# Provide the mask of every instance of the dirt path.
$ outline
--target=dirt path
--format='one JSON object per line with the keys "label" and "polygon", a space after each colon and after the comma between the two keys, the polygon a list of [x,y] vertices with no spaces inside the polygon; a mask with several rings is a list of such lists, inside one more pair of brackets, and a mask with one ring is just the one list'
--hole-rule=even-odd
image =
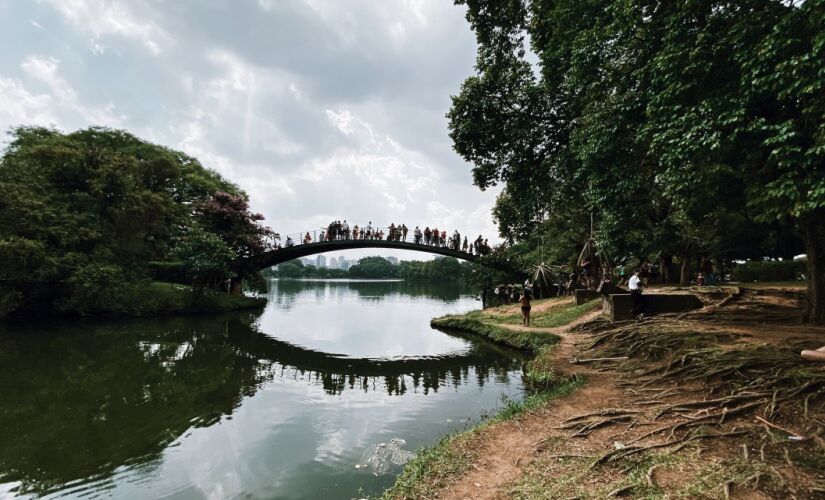
{"label": "dirt path", "polygon": [[[450,486],[438,494],[439,499],[494,499],[515,497],[532,498],[528,479],[539,469],[545,478],[567,478],[566,490],[554,490],[553,498],[562,491],[581,497],[603,497],[622,480],[623,472],[616,468],[600,467],[597,473],[590,470],[593,459],[635,443],[639,446],[667,444],[672,437],[650,433],[651,429],[684,421],[683,415],[660,416],[662,408],[709,397],[704,386],[667,383],[642,388],[635,375],[629,372],[620,373],[609,366],[598,367],[569,363],[572,358],[581,355],[581,344],[593,338],[593,334],[569,332],[576,325],[595,320],[601,311],[594,311],[563,327],[531,329],[557,334],[562,338],[551,354],[555,371],[568,375],[584,376],[587,384],[573,393],[513,419],[483,428],[476,459],[467,473],[455,479]],[[801,340],[809,342],[825,337],[825,329],[804,327],[791,321],[793,298],[766,296],[759,292],[747,292],[730,300],[721,311],[717,303],[691,314],[689,318],[672,318],[682,325],[688,323],[693,331],[726,331],[734,336],[728,345],[766,345]],[[735,444],[716,444],[699,460],[686,460],[675,466],[653,466],[647,472],[647,484],[661,488],[665,493],[678,489],[685,480],[692,480],[708,475],[707,470],[698,468],[726,461],[746,444],[740,441]],[[710,484],[714,497],[749,498],[758,499],[771,497],[758,489],[750,489],[751,477],[731,490],[733,481]],[[626,414],[621,424],[599,425],[575,438],[579,424],[563,425],[567,420],[581,418],[580,423],[599,421],[614,410]],[[782,468],[785,462],[792,464],[786,449],[777,466],[791,482],[813,481],[811,474],[800,476],[795,467]],[[719,428],[718,432],[735,432],[741,420]],[[579,465],[555,457],[579,457]],[[695,446],[690,453],[702,455],[704,447]],[[525,330],[519,325],[499,325],[514,330]],[[779,475],[778,468],[774,468],[765,474]],[[555,302],[548,301],[543,307],[555,307]],[[759,467],[767,467],[763,454]],[[505,305],[500,314],[509,313]],[[766,449],[762,441],[760,455]]]}
{"label": "dirt path", "polygon": [[[567,432],[557,428],[559,422],[577,415],[612,405],[620,406],[623,400],[623,391],[615,385],[615,378],[588,368],[584,365],[573,365],[568,362],[576,351],[576,335],[563,333],[574,325],[564,327],[539,329],[560,335],[561,340],[554,350],[553,358],[560,365],[565,365],[564,373],[585,375],[588,384],[571,395],[553,402],[542,410],[533,412],[524,418],[514,419],[486,429],[478,461],[472,465],[470,472],[459,479],[438,498],[450,499],[483,499],[502,498],[500,488],[518,477],[543,440],[565,436]],[[599,315],[601,311],[594,311],[577,320],[575,324],[590,320]],[[507,325],[508,329],[524,329],[517,325]]]}

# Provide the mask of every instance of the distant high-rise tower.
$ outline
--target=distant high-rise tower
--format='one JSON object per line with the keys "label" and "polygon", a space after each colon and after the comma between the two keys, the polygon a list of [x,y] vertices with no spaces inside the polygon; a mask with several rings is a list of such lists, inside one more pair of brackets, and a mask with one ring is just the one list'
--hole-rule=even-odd
{"label": "distant high-rise tower", "polygon": [[322,268],[326,267],[326,257],[323,255],[317,255],[316,258],[316,267],[318,268]]}
{"label": "distant high-rise tower", "polygon": [[341,256],[338,261],[338,268],[344,270],[348,270],[350,266],[349,262],[345,257]]}
{"label": "distant high-rise tower", "polygon": [[388,256],[390,257],[386,257],[386,260],[390,262],[393,265],[398,265],[399,262],[397,258],[393,256]]}
{"label": "distant high-rise tower", "polygon": [[337,269],[338,267],[338,261],[336,257],[332,257],[330,260],[329,267],[333,269]]}

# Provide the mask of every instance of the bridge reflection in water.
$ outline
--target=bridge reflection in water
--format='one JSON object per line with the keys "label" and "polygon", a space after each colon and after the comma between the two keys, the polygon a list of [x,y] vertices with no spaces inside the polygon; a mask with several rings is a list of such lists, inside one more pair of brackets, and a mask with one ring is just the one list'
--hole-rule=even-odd
{"label": "bridge reflection in water", "polygon": [[[218,317],[186,317],[120,322],[75,322],[68,324],[29,326],[22,332],[7,327],[0,331],[0,394],[4,395],[0,418],[0,484],[17,493],[45,494],[57,491],[72,495],[122,484],[121,474],[135,474],[159,467],[166,449],[194,429],[209,427],[230,417],[244,401],[272,382],[304,380],[308,386],[320,386],[327,395],[339,396],[348,391],[381,392],[395,398],[409,392],[430,394],[471,381],[481,387],[492,381],[506,381],[524,362],[523,354],[474,340],[465,351],[440,356],[396,359],[351,358],[305,349],[260,332],[257,314],[244,313]],[[352,287],[368,292],[371,284],[350,283]]]}

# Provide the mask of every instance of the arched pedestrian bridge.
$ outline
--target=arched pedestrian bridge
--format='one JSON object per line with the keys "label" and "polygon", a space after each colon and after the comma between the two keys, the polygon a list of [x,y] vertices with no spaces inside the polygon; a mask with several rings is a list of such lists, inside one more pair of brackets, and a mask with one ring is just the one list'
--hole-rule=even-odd
{"label": "arched pedestrian bridge", "polygon": [[431,244],[416,241],[411,230],[405,239],[399,234],[396,238],[390,239],[366,238],[349,238],[321,239],[319,230],[292,234],[284,239],[286,246],[275,248],[253,258],[251,264],[255,269],[263,269],[296,259],[326,252],[345,250],[369,248],[409,250],[451,257],[480,264],[506,272],[519,274],[520,270],[506,263],[489,259],[475,251],[466,252],[449,245]]}

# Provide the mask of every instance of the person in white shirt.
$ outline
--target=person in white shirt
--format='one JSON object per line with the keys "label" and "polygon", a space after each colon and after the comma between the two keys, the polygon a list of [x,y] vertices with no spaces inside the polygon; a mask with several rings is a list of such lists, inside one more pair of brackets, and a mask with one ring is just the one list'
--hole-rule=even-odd
{"label": "person in white shirt", "polygon": [[642,281],[640,277],[640,272],[637,268],[634,272],[628,283],[628,286],[633,304],[633,308],[632,313],[637,320],[643,319],[644,315],[645,300],[642,294]]}

